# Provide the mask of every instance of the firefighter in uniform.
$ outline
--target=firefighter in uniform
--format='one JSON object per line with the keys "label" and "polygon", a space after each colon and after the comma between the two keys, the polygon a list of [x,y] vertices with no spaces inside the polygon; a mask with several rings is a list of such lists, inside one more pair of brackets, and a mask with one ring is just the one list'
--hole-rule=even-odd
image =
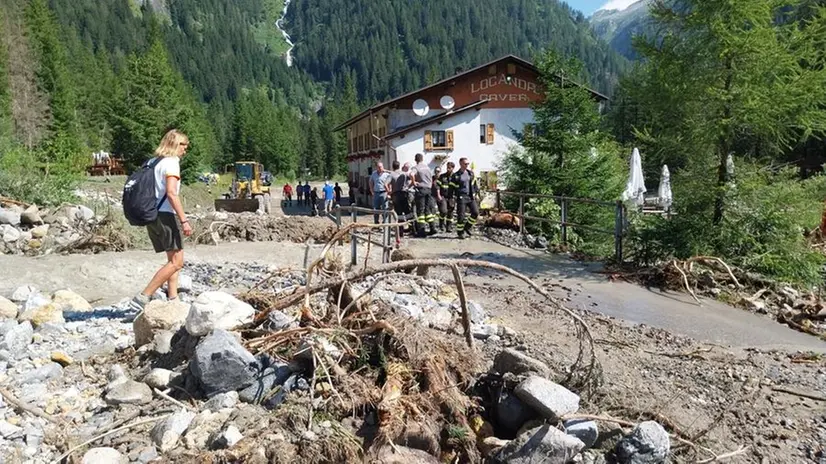
{"label": "firefighter in uniform", "polygon": [[[464,238],[466,233],[469,237],[478,219],[478,206],[475,198],[478,191],[478,186],[474,174],[468,167],[469,163],[466,157],[459,160],[460,169],[451,176],[451,183],[454,187],[454,193],[456,200],[456,204],[458,215],[457,232],[460,239]],[[467,216],[468,208],[471,215]]]}
{"label": "firefighter in uniform", "polygon": [[437,187],[437,203],[439,215],[439,226],[442,231],[453,232],[454,214],[456,202],[454,195],[454,186],[451,179],[455,166],[452,161],[447,163],[446,172],[438,176],[436,181]]}
{"label": "firefighter in uniform", "polygon": [[433,183],[433,177],[432,172],[428,166],[423,161],[423,154],[417,153],[414,158],[416,163],[415,170],[415,196],[414,196],[416,211],[416,236],[423,237],[427,235],[425,228],[429,226],[429,234],[432,235],[436,233],[435,225],[436,215],[435,216],[434,199],[431,193]]}

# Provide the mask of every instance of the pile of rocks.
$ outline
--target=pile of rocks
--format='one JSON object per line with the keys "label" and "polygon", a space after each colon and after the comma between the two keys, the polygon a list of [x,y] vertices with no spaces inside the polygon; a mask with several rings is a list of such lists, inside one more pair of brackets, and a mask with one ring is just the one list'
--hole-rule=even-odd
{"label": "pile of rocks", "polygon": [[630,434],[616,441],[615,434],[601,434],[599,424],[586,418],[577,418],[576,414],[579,409],[580,397],[566,388],[548,379],[550,370],[547,365],[514,349],[506,349],[497,354],[489,375],[496,377],[503,387],[492,401],[491,413],[489,417],[497,436],[514,436],[510,441],[494,438],[483,438],[485,444],[493,448],[490,452],[492,462],[503,463],[570,462],[576,460],[583,462],[605,462],[606,456],[613,462],[623,464],[664,463],[670,451],[670,437],[659,423],[651,421],[639,423]]}
{"label": "pile of rocks", "polygon": [[535,236],[531,234],[521,234],[517,231],[508,229],[494,228],[485,228],[485,234],[488,239],[505,246],[516,248],[528,248],[542,250],[548,249],[549,245],[549,240],[542,236]]}
{"label": "pile of rocks", "polygon": [[86,238],[86,234],[99,220],[92,209],[82,205],[68,205],[50,209],[41,209],[34,205],[24,207],[14,204],[8,204],[0,208],[0,254],[45,254],[60,248],[70,248],[73,243],[77,243]]}
{"label": "pile of rocks", "polygon": [[[354,286],[357,295],[372,287],[370,298],[386,302],[398,315],[410,318],[430,328],[453,333],[462,333],[461,320],[461,306],[455,286],[447,285],[436,279],[420,279],[414,282],[409,279],[393,278],[383,279],[377,285],[372,277]],[[503,342],[506,346],[513,343],[516,332],[493,319],[487,314],[482,305],[475,301],[469,299],[468,307],[473,337],[491,343]]]}
{"label": "pile of rocks", "polygon": [[[18,288],[0,303],[0,382],[6,384],[0,409],[0,461],[41,463],[54,461],[67,451],[66,443],[76,444],[95,438],[92,449],[80,448],[83,463],[201,459],[218,452],[222,461],[269,460],[276,451],[282,462],[300,462],[313,454],[349,462],[353,455],[335,454],[340,447],[363,453],[360,431],[375,431],[388,419],[374,402],[388,395],[388,381],[374,378],[369,363],[372,348],[383,352],[411,335],[425,354],[463,345],[460,336],[437,331],[462,332],[456,289],[437,280],[389,278],[353,283],[350,296],[355,298],[373,287],[362,300],[403,335],[383,348],[366,346],[399,334],[390,329],[379,337],[366,330],[356,353],[343,325],[334,330],[313,327],[289,312],[269,311],[263,324],[252,323],[262,314],[248,303],[209,285],[217,281],[227,287],[252,287],[270,270],[260,266],[234,267],[185,268],[178,300],[166,301],[161,293],[138,314],[128,310],[128,299],[112,306],[95,307],[69,289],[46,294],[30,286]],[[474,336],[497,354],[490,372],[471,371],[479,376],[476,390],[494,378],[500,386],[495,397],[477,394],[488,402],[481,414],[470,419],[478,454],[494,462],[567,462],[575,458],[597,463],[606,454],[619,463],[662,463],[669,450],[668,436],[657,423],[644,423],[616,443],[593,422],[568,417],[578,412],[580,398],[552,380],[548,366],[513,347],[516,334],[490,318],[480,303],[468,303]],[[397,440],[395,446],[376,449],[383,462],[439,462],[431,445]],[[441,389],[423,396],[415,377],[409,377],[392,409],[407,404],[410,398],[470,398],[457,389]],[[284,292],[305,282],[301,274],[285,273],[266,282],[267,292]],[[461,351],[438,351],[458,359],[441,359],[439,374],[447,374],[454,362],[463,363]],[[332,305],[328,295],[314,296],[311,304],[314,309]],[[427,376],[415,363],[411,345],[403,348],[412,369]],[[263,343],[280,342],[285,349],[262,349]],[[100,435],[125,425],[129,430],[112,435]],[[316,411],[308,426],[308,411]],[[345,413],[334,413],[341,404]]]}
{"label": "pile of rocks", "polygon": [[191,216],[198,219],[197,224],[196,236],[200,236],[203,243],[235,242],[246,241],[274,241],[304,243],[308,241],[315,243],[326,243],[336,231],[336,226],[330,219],[323,217],[291,216],[282,216],[268,215],[249,212],[241,213],[231,213],[220,211]]}

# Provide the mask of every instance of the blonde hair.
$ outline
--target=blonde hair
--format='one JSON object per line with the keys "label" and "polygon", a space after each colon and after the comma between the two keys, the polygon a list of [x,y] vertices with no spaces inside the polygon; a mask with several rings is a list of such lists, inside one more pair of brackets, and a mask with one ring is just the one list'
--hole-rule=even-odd
{"label": "blonde hair", "polygon": [[159,157],[170,157],[179,155],[179,149],[181,144],[189,144],[189,138],[183,133],[174,128],[164,135],[155,151],[155,155]]}

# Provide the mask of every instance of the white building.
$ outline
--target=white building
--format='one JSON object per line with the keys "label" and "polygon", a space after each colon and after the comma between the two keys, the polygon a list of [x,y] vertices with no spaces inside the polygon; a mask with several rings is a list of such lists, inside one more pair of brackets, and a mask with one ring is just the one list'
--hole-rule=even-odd
{"label": "white building", "polygon": [[[360,202],[366,203],[367,182],[377,162],[382,161],[389,171],[394,160],[414,164],[414,155],[422,152],[432,169],[452,160],[458,165],[458,158],[467,157],[485,188],[495,188],[495,173],[502,156],[517,142],[514,132],[521,132],[525,125],[534,121],[531,105],[543,99],[543,94],[538,82],[538,71],[531,63],[509,54],[502,58],[385,102],[373,106],[340,125],[335,130],[346,129],[348,137],[348,150],[349,182],[357,188]],[[592,90],[595,99],[602,105],[608,98]]]}

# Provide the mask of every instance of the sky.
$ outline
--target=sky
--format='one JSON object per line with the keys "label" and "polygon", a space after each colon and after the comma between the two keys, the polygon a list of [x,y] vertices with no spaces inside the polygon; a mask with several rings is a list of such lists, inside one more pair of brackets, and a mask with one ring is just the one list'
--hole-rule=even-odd
{"label": "sky", "polygon": [[572,7],[583,12],[587,16],[589,16],[599,9],[623,9],[637,1],[635,0],[564,0]]}

